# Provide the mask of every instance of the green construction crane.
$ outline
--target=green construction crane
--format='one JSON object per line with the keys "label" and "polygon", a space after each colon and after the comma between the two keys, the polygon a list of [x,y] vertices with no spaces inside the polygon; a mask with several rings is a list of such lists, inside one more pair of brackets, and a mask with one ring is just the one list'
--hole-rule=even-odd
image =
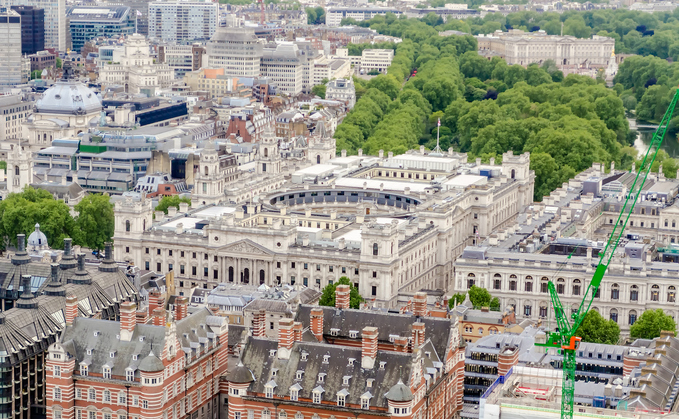
{"label": "green construction crane", "polygon": [[558,327],[555,332],[549,333],[545,344],[535,344],[549,348],[558,348],[563,356],[563,373],[561,407],[561,419],[573,419],[576,360],[576,351],[581,339],[575,335],[591,306],[603,278],[621,239],[626,226],[662,143],[679,97],[679,90],[677,90],[658,127],[653,137],[632,185],[628,193],[605,248],[599,255],[599,262],[592,279],[577,310],[571,314],[569,319],[557,293],[554,283],[550,280],[548,287],[552,302]]}

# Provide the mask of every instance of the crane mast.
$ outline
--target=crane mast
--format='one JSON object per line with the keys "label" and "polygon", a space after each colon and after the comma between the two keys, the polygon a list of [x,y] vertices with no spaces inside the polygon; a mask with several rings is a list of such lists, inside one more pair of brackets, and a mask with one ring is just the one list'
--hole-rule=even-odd
{"label": "crane mast", "polygon": [[677,90],[661,121],[641,162],[639,169],[629,190],[626,195],[615,224],[604,249],[599,255],[599,261],[595,271],[577,310],[570,315],[570,320],[561,302],[554,283],[550,280],[548,288],[558,327],[557,331],[549,333],[546,343],[535,345],[550,348],[557,348],[561,351],[563,358],[562,368],[563,372],[561,406],[561,419],[573,419],[576,361],[576,350],[582,338],[575,336],[578,330],[598,293],[601,282],[613,257],[646,181],[666,133],[676,105],[679,98],[679,90]]}

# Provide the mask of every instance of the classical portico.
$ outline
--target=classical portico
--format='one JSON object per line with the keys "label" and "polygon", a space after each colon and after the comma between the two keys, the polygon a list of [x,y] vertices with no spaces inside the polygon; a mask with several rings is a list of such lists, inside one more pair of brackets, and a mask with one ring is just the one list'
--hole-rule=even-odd
{"label": "classical portico", "polygon": [[280,280],[280,275],[277,281],[274,275],[274,270],[275,264],[274,259],[275,253],[267,249],[248,239],[244,239],[239,241],[225,246],[217,250],[218,256],[223,277],[219,279],[223,282],[228,282],[258,285],[264,284],[271,285],[277,285]]}

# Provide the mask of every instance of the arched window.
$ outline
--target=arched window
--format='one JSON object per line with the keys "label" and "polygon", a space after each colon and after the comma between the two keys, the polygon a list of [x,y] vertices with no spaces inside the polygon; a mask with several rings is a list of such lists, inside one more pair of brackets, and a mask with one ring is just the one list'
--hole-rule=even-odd
{"label": "arched window", "polygon": [[19,166],[17,164],[15,167],[15,176],[19,176],[20,174],[19,170]]}
{"label": "arched window", "polygon": [[637,318],[637,312],[634,310],[630,310],[629,315],[629,324],[630,326],[634,324],[636,322]]}
{"label": "arched window", "polygon": [[563,278],[559,278],[557,281],[557,294],[563,294],[565,289],[565,281]]}
{"label": "arched window", "polygon": [[576,296],[579,295],[580,295],[581,287],[581,283],[579,279],[575,279],[573,282],[572,290],[572,294]]}
{"label": "arched window", "polygon": [[320,164],[321,160],[321,156],[319,155],[317,155],[316,158],[317,164]]}
{"label": "arched window", "polygon": [[512,291],[516,291],[517,289],[517,276],[513,274],[511,276],[510,274],[509,290]]}
{"label": "arched window", "polygon": [[261,416],[262,418],[263,419],[271,419],[271,414],[267,407],[262,412]]}
{"label": "arched window", "polygon": [[262,268],[259,273],[260,279],[260,285],[265,284],[265,272]]}
{"label": "arched window", "polygon": [[268,148],[264,148],[264,157],[267,158],[268,158]]}
{"label": "arched window", "polygon": [[638,288],[636,285],[632,285],[631,287],[630,294],[630,300],[633,301],[638,301]]}
{"label": "arched window", "polygon": [[128,220],[125,221],[125,226],[126,232],[130,232],[130,221]]}
{"label": "arched window", "polygon": [[500,274],[496,274],[494,275],[493,284],[493,289],[498,290],[502,289],[501,288],[502,281],[501,280],[501,276]]}
{"label": "arched window", "polygon": [[618,313],[617,309],[614,308],[610,310],[610,320],[612,320],[617,323],[618,321]]}
{"label": "arched window", "polygon": [[475,285],[475,276],[473,273],[469,273],[467,279],[467,281],[468,289]]}
{"label": "arched window", "polygon": [[377,256],[378,254],[378,245],[379,244],[375,243],[373,245],[373,251],[372,249],[373,256]]}
{"label": "arched window", "polygon": [[204,170],[206,177],[209,173],[209,171],[208,166],[206,166],[205,165]]}
{"label": "arched window", "polygon": [[541,293],[548,293],[548,287],[549,279],[546,277],[542,277],[541,280],[540,289]]}
{"label": "arched window", "polygon": [[[524,286],[525,292],[532,292],[532,281],[528,281],[528,279],[525,283],[525,288]],[[530,278],[529,276],[528,278]]]}
{"label": "arched window", "polygon": [[479,335],[483,335],[484,331],[485,330],[481,327],[479,327],[478,330]]}
{"label": "arched window", "polygon": [[511,179],[514,179],[515,177],[515,169],[512,169],[511,172]]}
{"label": "arched window", "polygon": [[228,269],[228,278],[229,282],[233,282],[234,278],[234,269],[231,265]]}
{"label": "arched window", "polygon": [[614,300],[618,300],[619,298],[619,291],[620,291],[619,287],[617,283],[614,283],[611,288],[611,299]]}
{"label": "arched window", "polygon": [[659,290],[660,290],[658,285],[653,285],[651,288],[651,297],[650,295],[651,301],[659,301]]}
{"label": "arched window", "polygon": [[676,298],[676,289],[674,286],[670,286],[668,289],[667,297],[667,301],[672,303],[675,302]]}

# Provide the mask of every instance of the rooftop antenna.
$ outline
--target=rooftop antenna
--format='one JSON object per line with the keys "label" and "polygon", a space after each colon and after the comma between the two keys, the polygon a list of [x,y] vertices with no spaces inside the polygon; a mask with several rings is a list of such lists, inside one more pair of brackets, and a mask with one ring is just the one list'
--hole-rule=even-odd
{"label": "rooftop antenna", "polygon": [[433,156],[443,156],[443,153],[441,148],[440,147],[440,129],[441,123],[440,118],[438,118],[437,127],[437,144],[433,151],[429,154]]}

